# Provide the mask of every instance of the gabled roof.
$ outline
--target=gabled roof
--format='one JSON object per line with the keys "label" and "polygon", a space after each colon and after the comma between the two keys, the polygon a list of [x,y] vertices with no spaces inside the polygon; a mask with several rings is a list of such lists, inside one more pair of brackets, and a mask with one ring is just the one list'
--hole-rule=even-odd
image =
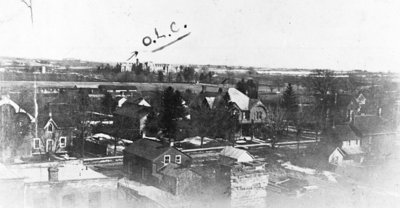
{"label": "gabled roof", "polygon": [[23,113],[27,114],[31,121],[34,121],[34,117],[23,109],[16,103],[10,99],[10,98],[6,96],[2,96],[0,102],[0,106],[3,105],[7,104],[13,107],[16,113],[20,112]]}
{"label": "gabled roof", "polygon": [[361,93],[360,93],[358,97],[357,96],[356,101],[360,104],[364,105],[366,103],[366,99],[364,95]]}
{"label": "gabled roof", "polygon": [[351,128],[349,125],[337,125],[328,131],[333,136],[342,141],[354,140],[358,140],[360,139]]}
{"label": "gabled roof", "polygon": [[189,107],[193,108],[197,108],[203,105],[204,100],[208,97],[209,98],[215,97],[219,95],[218,94],[217,92],[201,92],[191,100],[189,104]]}
{"label": "gabled roof", "polygon": [[361,148],[361,147],[357,146],[359,147],[350,147],[342,148],[338,147],[333,150],[332,152],[337,150],[345,159],[350,157],[353,156],[357,155],[364,154],[364,152]]}
{"label": "gabled roof", "polygon": [[141,139],[134,142],[130,145],[124,150],[126,152],[152,161],[156,159],[171,148],[173,148],[174,147],[167,146],[159,142],[154,141],[146,139]]}
{"label": "gabled roof", "polygon": [[75,123],[74,123],[73,119],[66,115],[56,114],[51,116],[47,116],[47,120],[43,120],[46,122],[44,123],[42,123],[43,128],[46,128],[50,123],[54,124],[56,128],[65,128],[76,127]]}
{"label": "gabled roof", "polygon": [[340,108],[349,106],[352,102],[352,100],[354,104],[356,100],[354,99],[352,95],[346,94],[338,94],[336,100],[337,98],[336,103],[337,101],[336,106]]}
{"label": "gabled roof", "polygon": [[261,106],[265,108],[265,105],[258,99],[250,99],[249,102],[249,109],[250,109],[256,106]]}
{"label": "gabled roof", "polygon": [[372,135],[383,134],[394,133],[395,131],[390,129],[388,125],[384,121],[381,117],[374,115],[362,115],[358,116],[355,116],[354,119],[352,126],[354,127],[357,132],[363,136]]}
{"label": "gabled roof", "polygon": [[230,99],[230,101],[235,103],[239,108],[241,110],[245,110],[243,111],[249,110],[249,101],[250,101],[249,97],[238,90],[234,88],[230,88],[229,87],[228,92]]}
{"label": "gabled roof", "polygon": [[129,103],[125,103],[122,107],[116,109],[114,113],[116,115],[118,115],[126,117],[136,118],[141,117],[145,115],[149,112],[150,109],[147,107],[140,105],[133,104]]}
{"label": "gabled roof", "polygon": [[362,154],[364,154],[364,150],[363,152],[360,146],[355,146],[357,147],[344,147],[340,149],[348,156]]}
{"label": "gabled roof", "polygon": [[130,97],[126,98],[124,97],[119,100],[118,101],[118,107],[122,107],[125,104],[134,104],[139,106],[150,107],[152,106],[143,98],[141,97]]}
{"label": "gabled roof", "polygon": [[205,97],[207,103],[211,110],[212,107],[213,109],[215,98],[215,97]]}
{"label": "gabled roof", "polygon": [[[248,162],[253,160],[254,158],[251,154],[244,150],[236,148],[230,146],[226,146],[220,153],[220,155],[223,156],[231,158],[236,160],[239,162]],[[240,161],[244,159],[246,161]]]}

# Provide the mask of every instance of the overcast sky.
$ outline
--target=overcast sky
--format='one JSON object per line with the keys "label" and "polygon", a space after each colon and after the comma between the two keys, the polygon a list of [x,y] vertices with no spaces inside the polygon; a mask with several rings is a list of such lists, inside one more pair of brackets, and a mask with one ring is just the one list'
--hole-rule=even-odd
{"label": "overcast sky", "polygon": [[[378,71],[397,71],[400,67],[400,0],[274,0],[245,1],[223,0],[170,0],[166,1],[132,0],[33,0],[34,16],[34,26],[31,25],[29,11],[20,0],[0,0],[0,55],[42,58],[75,58],[99,61],[125,61],[133,50],[139,51],[140,60],[151,60],[155,62],[172,63],[217,64],[291,68],[327,68],[340,70],[363,69]],[[190,32],[188,36],[162,50],[152,53],[151,51],[168,43]],[[155,43],[145,46],[142,39],[148,35]],[[155,27],[161,37],[166,34],[166,38],[156,38]],[[171,32],[171,22],[175,22],[173,29],[179,32]]]}

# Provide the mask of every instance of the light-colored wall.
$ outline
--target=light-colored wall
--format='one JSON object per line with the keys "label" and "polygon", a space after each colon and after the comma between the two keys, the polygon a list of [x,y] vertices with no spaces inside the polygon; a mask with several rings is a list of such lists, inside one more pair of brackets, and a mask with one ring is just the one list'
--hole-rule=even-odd
{"label": "light-colored wall", "polygon": [[63,197],[66,195],[73,194],[75,199],[75,206],[80,208],[84,208],[89,207],[89,193],[96,192],[100,192],[100,201],[102,207],[115,207],[115,202],[117,191],[117,182],[118,182],[116,178],[107,178],[103,179],[94,179],[82,180],[64,181],[56,183],[43,182],[33,183],[25,183],[25,197],[24,201],[25,205],[24,207],[34,207],[39,204],[44,205],[41,208],[63,207],[62,204]]}
{"label": "light-colored wall", "polygon": [[362,142],[358,139],[359,140],[354,140],[342,141],[342,148],[343,148],[352,147],[350,148],[356,147],[360,147],[360,142]]}
{"label": "light-colored wall", "polygon": [[329,160],[329,163],[338,165],[342,165],[343,159],[343,154],[342,156],[336,148],[331,154],[329,157],[328,162]]}

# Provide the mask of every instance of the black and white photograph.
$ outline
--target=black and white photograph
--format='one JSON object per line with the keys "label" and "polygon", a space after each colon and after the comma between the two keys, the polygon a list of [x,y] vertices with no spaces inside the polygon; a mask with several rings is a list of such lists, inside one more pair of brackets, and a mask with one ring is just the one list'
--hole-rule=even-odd
{"label": "black and white photograph", "polygon": [[400,1],[392,0],[113,0],[0,0],[0,208],[315,208],[351,208],[400,207]]}

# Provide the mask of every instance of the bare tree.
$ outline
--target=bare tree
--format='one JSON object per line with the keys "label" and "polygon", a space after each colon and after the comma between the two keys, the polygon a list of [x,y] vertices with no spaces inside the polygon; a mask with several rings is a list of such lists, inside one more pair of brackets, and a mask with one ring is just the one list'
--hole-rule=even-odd
{"label": "bare tree", "polygon": [[262,127],[262,131],[263,131],[272,138],[272,147],[274,148],[280,136],[282,135],[287,123],[285,119],[286,117],[286,111],[282,108],[280,106],[276,106],[272,107],[271,106],[267,108],[267,116],[265,119],[264,126]]}

